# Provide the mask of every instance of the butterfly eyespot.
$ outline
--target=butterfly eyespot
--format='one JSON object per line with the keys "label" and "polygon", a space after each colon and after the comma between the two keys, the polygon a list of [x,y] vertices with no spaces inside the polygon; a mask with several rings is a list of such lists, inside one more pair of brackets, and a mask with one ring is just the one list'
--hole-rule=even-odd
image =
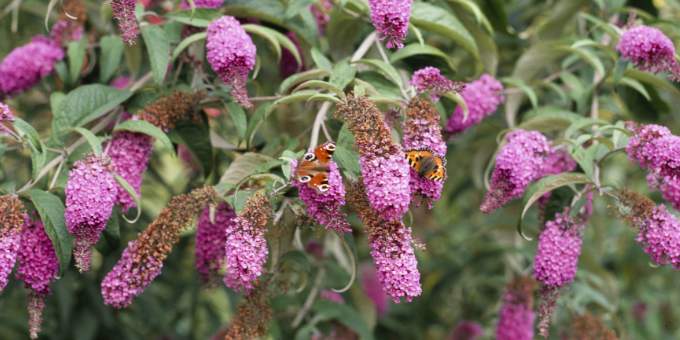
{"label": "butterfly eyespot", "polygon": [[335,143],[331,142],[329,142],[326,147],[328,151],[334,151],[336,148]]}
{"label": "butterfly eyespot", "polygon": [[306,153],[303,157],[305,161],[312,161],[316,156],[312,153]]}
{"label": "butterfly eyespot", "polygon": [[302,183],[309,182],[311,180],[311,176],[301,176],[300,178],[300,182],[304,182]]}
{"label": "butterfly eyespot", "polygon": [[320,192],[324,192],[328,191],[329,187],[329,185],[325,184],[323,184],[319,186],[319,190]]}

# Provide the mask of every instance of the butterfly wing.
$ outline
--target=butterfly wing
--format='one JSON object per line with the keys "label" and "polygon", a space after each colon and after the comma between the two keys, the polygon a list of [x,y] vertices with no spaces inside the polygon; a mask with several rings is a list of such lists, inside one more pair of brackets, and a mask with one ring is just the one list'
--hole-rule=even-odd
{"label": "butterfly wing", "polygon": [[318,146],[314,150],[314,154],[320,165],[326,166],[330,161],[335,150],[335,143],[331,141],[330,141]]}
{"label": "butterfly wing", "polygon": [[406,149],[405,151],[406,157],[409,162],[409,165],[415,170],[420,172],[424,159],[434,156],[434,153],[428,148],[415,148],[411,149]]}
{"label": "butterfly wing", "polygon": [[442,157],[438,155],[435,155],[431,157],[434,162],[435,168],[423,174],[424,177],[435,181],[444,181],[447,177],[446,170],[445,165],[446,167],[446,160]]}
{"label": "butterfly wing", "polygon": [[309,182],[307,182],[308,186],[316,190],[320,194],[324,193],[329,190],[328,177],[326,172],[319,172],[314,177],[313,176]]}

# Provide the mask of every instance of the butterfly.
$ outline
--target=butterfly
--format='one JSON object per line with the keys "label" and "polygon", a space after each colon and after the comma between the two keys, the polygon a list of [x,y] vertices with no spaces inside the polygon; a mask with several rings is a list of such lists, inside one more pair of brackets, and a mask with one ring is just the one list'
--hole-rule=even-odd
{"label": "butterfly", "polygon": [[324,193],[329,190],[328,178],[327,173],[329,171],[327,167],[335,150],[335,142],[330,141],[318,146],[311,152],[305,153],[302,158],[298,161],[298,166],[295,173],[294,179],[299,182],[303,183],[307,183],[310,188],[315,189],[319,193]]}
{"label": "butterfly", "polygon": [[406,157],[409,162],[409,165],[422,176],[431,180],[438,181],[443,181],[447,178],[446,171],[446,159],[441,156],[436,154],[430,149],[426,147],[420,148],[413,148],[405,150]]}

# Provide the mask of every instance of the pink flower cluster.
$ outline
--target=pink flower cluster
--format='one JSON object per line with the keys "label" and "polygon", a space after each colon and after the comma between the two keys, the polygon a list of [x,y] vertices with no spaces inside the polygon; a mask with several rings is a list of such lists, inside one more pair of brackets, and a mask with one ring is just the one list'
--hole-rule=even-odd
{"label": "pink flower cluster", "polygon": [[479,209],[485,213],[491,213],[497,208],[522,194],[528,184],[542,174],[545,163],[545,155],[554,152],[550,143],[539,131],[527,131],[519,129],[510,133],[505,137],[508,144],[503,147],[496,158],[496,164],[491,180],[491,188],[487,195],[485,200]]}
{"label": "pink flower cluster", "polygon": [[670,130],[665,127],[653,124],[638,127],[635,123],[627,122],[626,127],[637,134],[629,139],[629,145],[625,148],[632,163],[639,163],[643,169],[649,169],[648,182],[649,187],[653,189],[659,189],[666,200],[672,204],[675,209],[680,209],[680,161],[677,157],[680,152],[680,137],[671,134]]}
{"label": "pink flower cluster", "polygon": [[64,52],[54,41],[42,36],[35,36],[31,42],[21,47],[15,49],[6,56],[0,64],[0,93],[10,96],[15,95],[31,88],[43,78],[54,71],[54,64],[64,57]]}
{"label": "pink flower cluster", "polygon": [[[162,262],[157,261],[153,256],[146,257],[146,266],[142,268],[136,260],[138,258],[139,250],[140,240],[137,240],[128,242],[128,247],[125,249],[118,262],[102,281],[101,290],[106,305],[112,305],[117,308],[123,308],[130,305],[133,298],[142,293],[155,277],[159,275],[163,266]],[[140,237],[144,234],[140,233]]]}
{"label": "pink flower cluster", "polygon": [[[107,154],[111,159],[112,164],[117,170],[118,174],[130,184],[140,198],[141,193],[142,175],[146,171],[148,161],[153,149],[153,138],[147,135],[142,133],[123,131],[114,134],[111,142],[106,142],[103,146],[105,150],[108,148]],[[117,190],[117,194],[114,203],[122,205],[122,211],[127,212],[130,207],[136,206],[135,200],[120,184],[116,184]]]}
{"label": "pink flower cluster", "polygon": [[388,298],[377,275],[376,266],[371,263],[365,263],[360,266],[360,273],[361,285],[365,295],[374,303],[379,316],[383,316],[389,314],[389,309]]}
{"label": "pink flower cluster", "polygon": [[471,321],[464,321],[466,320],[460,322],[454,327],[449,335],[448,334],[447,340],[475,340],[482,336],[483,332],[483,328],[479,323]]}
{"label": "pink flower cluster", "polygon": [[79,25],[74,21],[61,20],[53,25],[51,30],[50,35],[59,46],[66,46],[69,42],[73,41],[77,41],[81,39],[83,34],[83,27]]}
{"label": "pink flower cluster", "polygon": [[330,1],[326,0],[317,0],[315,4],[309,5],[307,7],[311,12],[315,19],[317,26],[319,36],[322,35],[326,26],[330,20],[330,16],[329,14],[333,9],[333,5]]}
{"label": "pink flower cluster", "polygon": [[431,98],[436,103],[438,102],[441,95],[453,92],[463,92],[466,86],[462,83],[454,83],[440,74],[440,70],[429,66],[415,72],[414,73],[411,80],[408,85],[411,86],[415,86],[417,93],[428,92]]}
{"label": "pink flower cluster", "polygon": [[411,5],[414,0],[369,0],[370,12],[370,16],[374,26],[378,32],[378,36],[381,41],[387,39],[386,48],[392,48],[396,47],[399,51],[404,46],[402,41],[408,33],[408,26],[411,13]]}
{"label": "pink flower cluster", "polygon": [[123,42],[130,46],[134,45],[136,41],[137,30],[136,17],[134,12],[137,0],[111,0],[111,6],[114,12],[113,17],[114,19],[119,20],[119,28],[122,34],[122,38]]}
{"label": "pink flower cluster", "polygon": [[207,27],[207,52],[206,57],[213,69],[221,78],[223,82],[230,85],[234,99],[241,107],[248,108],[253,106],[248,100],[246,85],[246,80],[249,70],[252,70],[255,64],[255,60],[256,48],[250,37],[235,18],[231,16],[223,16],[222,18],[213,20],[211,24]]}
{"label": "pink flower cluster", "polygon": [[[345,205],[345,188],[336,162],[330,161],[328,165],[328,173],[327,171],[329,190],[323,193],[317,193],[317,191],[309,187],[307,183],[302,183],[295,181],[291,181],[292,185],[299,189],[299,198],[303,200],[307,206],[307,211],[314,219],[317,224],[326,225],[325,229],[331,228],[342,234],[345,232],[351,232],[350,223],[345,221],[346,213],[340,213],[341,207]],[[295,159],[291,162],[292,174],[294,175],[297,168],[298,161]],[[311,148],[307,152],[314,152]]]}
{"label": "pink flower cluster", "polygon": [[20,243],[20,234],[10,233],[7,229],[3,229],[0,233],[0,292],[8,284],[8,277],[12,270],[15,264]]}
{"label": "pink flower cluster", "polygon": [[390,235],[384,234],[369,236],[369,244],[371,248],[371,254],[377,267],[376,273],[379,280],[382,284],[383,288],[395,303],[399,303],[401,297],[405,297],[407,302],[411,302],[413,298],[420,295],[422,292],[420,281],[420,274],[417,268],[417,260],[411,242],[411,228],[406,229],[403,226]]}
{"label": "pink flower cluster", "polygon": [[676,59],[674,59],[675,49],[673,42],[658,29],[642,25],[628,30],[622,34],[618,44],[615,49],[620,52],[622,58],[631,60],[640,70],[653,72],[656,74],[662,71],[669,71],[672,73],[668,77],[673,80],[680,81],[680,67]]}
{"label": "pink flower cluster", "polygon": [[74,164],[75,168],[69,172],[70,179],[65,189],[66,199],[66,211],[65,216],[68,229],[70,233],[75,235],[74,243],[76,247],[73,251],[77,266],[81,272],[89,270],[89,263],[91,259],[91,247],[98,242],[101,231],[105,229],[107,221],[110,217],[117,196],[117,186],[108,160],[103,155],[99,157],[88,156]]}
{"label": "pink flower cluster", "polygon": [[227,226],[226,233],[227,237],[226,248],[226,276],[223,280],[226,286],[238,291],[243,289],[247,295],[253,287],[252,283],[256,282],[263,271],[263,266],[267,259],[268,251],[266,244],[266,240],[264,236],[265,230],[252,226],[248,219],[241,217],[236,217],[231,224]]}
{"label": "pink flower cluster", "polygon": [[344,304],[345,302],[344,298],[339,294],[333,291],[328,290],[324,290],[319,293],[319,296],[323,299],[331,301],[334,301],[341,304]]}
{"label": "pink flower cluster", "polygon": [[568,151],[564,149],[560,149],[547,155],[545,159],[543,168],[541,172],[541,176],[551,175],[555,175],[567,172],[573,171],[577,166],[577,162],[570,156]]}
{"label": "pink flower cluster", "polygon": [[[220,8],[224,2],[224,0],[194,0],[195,9],[196,8]],[[182,5],[182,9],[185,10],[192,8],[187,0],[183,0]]]}
{"label": "pink flower cluster", "polygon": [[547,285],[561,287],[574,280],[577,268],[578,258],[583,237],[581,231],[584,226],[575,224],[569,217],[567,211],[563,214],[556,214],[555,220],[546,222],[545,229],[541,233],[539,238],[538,249],[533,266],[535,280],[542,281]]}
{"label": "pink flower cluster", "polygon": [[680,224],[677,220],[676,216],[667,211],[665,205],[660,205],[651,209],[650,217],[643,220],[636,218],[639,229],[637,242],[643,244],[644,250],[652,259],[657,265],[664,265],[668,264],[677,270],[680,270]]}
{"label": "pink flower cluster", "polygon": [[51,294],[49,284],[58,275],[59,264],[54,247],[45,230],[42,221],[37,218],[34,222],[27,214],[25,217],[25,223],[21,237],[21,247],[18,253],[18,260],[19,264],[16,276],[16,279],[24,282],[24,287],[31,290],[27,293],[28,299],[28,305],[30,332],[31,339],[36,339],[42,322],[42,312],[45,305],[45,297]]}
{"label": "pink flower cluster", "polygon": [[200,283],[206,283],[211,286],[222,277],[220,270],[224,264],[225,254],[225,245],[227,241],[227,236],[225,231],[237,216],[232,207],[225,202],[221,202],[216,209],[214,216],[214,225],[210,220],[210,207],[206,207],[198,219],[195,240],[195,267],[198,273]]}
{"label": "pink flower cluster", "polygon": [[534,340],[534,335],[533,324],[536,316],[532,309],[522,304],[507,303],[501,308],[500,312],[496,335],[496,340]]}
{"label": "pink flower cluster", "polygon": [[490,115],[497,109],[499,104],[504,102],[505,97],[499,93],[504,89],[502,83],[488,74],[483,74],[479,79],[466,85],[464,90],[460,93],[465,101],[468,109],[468,117],[464,122],[464,113],[462,107],[458,106],[452,115],[448,120],[446,126],[446,131],[453,133],[459,133],[480,122],[486,116]]}
{"label": "pink flower cluster", "polygon": [[[0,103],[0,121],[14,121],[14,118],[9,106],[1,102]],[[10,135],[9,134],[9,130],[8,128],[1,124],[0,125],[0,131],[6,136]]]}
{"label": "pink flower cluster", "polygon": [[376,212],[379,212],[382,219],[389,220],[395,219],[400,220],[404,213],[408,210],[408,206],[411,200],[410,175],[411,168],[408,163],[403,152],[404,151],[380,157],[368,154],[364,154],[360,155],[361,170],[366,188],[368,199]]}

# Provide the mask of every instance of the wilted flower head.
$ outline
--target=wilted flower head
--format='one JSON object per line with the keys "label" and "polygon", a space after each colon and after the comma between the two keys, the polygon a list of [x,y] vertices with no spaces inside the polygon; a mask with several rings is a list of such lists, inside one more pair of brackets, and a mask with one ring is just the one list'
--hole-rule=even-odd
{"label": "wilted flower head", "polygon": [[259,277],[264,271],[263,266],[267,259],[268,251],[264,235],[267,231],[264,227],[273,213],[269,199],[262,194],[255,197],[249,197],[243,209],[227,228],[226,233],[227,238],[226,247],[226,276],[223,280],[227,286],[238,291],[242,289],[247,294],[252,290]]}
{"label": "wilted flower head", "polygon": [[12,96],[31,88],[43,78],[54,71],[54,64],[64,57],[64,52],[54,41],[42,36],[36,36],[27,44],[21,47],[16,48],[5,57],[0,64],[0,92],[8,96]]}
{"label": "wilted flower head", "polygon": [[[409,104],[407,111],[407,118],[402,142],[405,149],[422,148],[428,148],[441,157],[445,157],[447,149],[446,144],[442,139],[441,131],[441,127],[439,126],[440,116],[432,104],[421,98],[415,97]],[[409,168],[410,174],[411,203],[413,203],[418,207],[424,198],[426,200],[430,209],[432,208],[432,201],[437,201],[440,197],[444,181],[435,181],[422,176],[415,169]]]}
{"label": "wilted flower head", "polygon": [[223,276],[220,270],[223,266],[225,261],[225,246],[227,239],[226,231],[233,222],[236,217],[236,215],[232,207],[225,202],[221,202],[215,211],[214,218],[214,225],[210,219],[210,207],[205,207],[197,222],[197,226],[195,242],[195,267],[198,273],[200,283],[207,283],[209,288],[214,286]]}
{"label": "wilted flower head", "polygon": [[21,234],[24,223],[24,217],[23,204],[15,194],[0,196],[0,291],[8,284],[8,277],[15,264],[20,244]]}
{"label": "wilted flower head", "polygon": [[496,331],[496,340],[533,340],[534,336],[533,326],[535,318],[535,314],[533,311],[533,294],[536,284],[534,280],[528,276],[519,276],[507,283],[504,289],[503,296],[503,305],[500,311],[499,319]]}
{"label": "wilted flower head", "polygon": [[344,298],[339,294],[333,291],[327,290],[322,290],[319,294],[319,296],[323,299],[338,302],[336,303],[344,304],[345,302]]}
{"label": "wilted flower head", "polygon": [[193,226],[196,218],[204,206],[214,204],[214,198],[218,193],[212,186],[193,190],[190,194],[176,196],[159,214],[157,219],[149,225],[147,229],[138,234],[139,238],[129,242],[119,261],[103,280],[101,286],[101,291],[106,305],[112,305],[118,308],[125,308],[132,302],[132,298],[141,294],[156,276],[160,274],[163,262],[172,248],[172,244],[179,242],[179,236],[185,228]]}
{"label": "wilted flower head", "polygon": [[236,308],[236,312],[232,318],[227,330],[223,336],[213,339],[229,339],[240,340],[259,339],[264,337],[268,330],[268,324],[271,320],[271,316],[273,312],[270,306],[268,297],[270,293],[267,289],[267,282],[260,281],[255,283],[254,287],[249,294],[245,295]]}
{"label": "wilted flower head", "polygon": [[213,69],[220,77],[224,83],[230,85],[234,99],[241,107],[250,108],[252,105],[248,100],[246,88],[246,80],[249,70],[252,70],[255,64],[255,60],[256,48],[250,37],[235,18],[231,16],[223,16],[222,18],[213,20],[207,29],[207,52],[206,57]]}
{"label": "wilted flower head", "polygon": [[447,340],[475,340],[479,338],[483,333],[483,328],[479,323],[471,321],[464,321],[459,322],[452,330],[450,334],[448,335]]}
{"label": "wilted flower head", "polygon": [[139,111],[138,117],[134,118],[143,120],[155,125],[167,132],[169,129],[173,129],[179,121],[186,120],[198,124],[202,122],[201,115],[196,111],[200,101],[206,98],[207,93],[200,90],[194,93],[181,91],[177,91],[170,95],[159,99],[153,103],[149,105],[143,110]]}
{"label": "wilted flower head", "polygon": [[375,210],[380,213],[380,217],[387,220],[400,219],[408,209],[411,190],[409,186],[410,176],[410,167],[401,146],[393,142],[391,134],[384,121],[384,115],[378,110],[373,102],[363,96],[355,97],[349,94],[345,103],[335,113],[335,117],[342,117],[347,121],[349,130],[355,135],[355,146],[359,149],[362,174],[367,193],[368,199]]}
{"label": "wilted flower head", "polygon": [[438,102],[441,95],[454,92],[461,92],[465,90],[465,84],[461,82],[455,83],[441,75],[439,69],[429,66],[414,72],[412,79],[409,83],[409,86],[415,86],[417,93],[428,92],[431,98],[436,103]]}
{"label": "wilted flower head", "polygon": [[[281,58],[279,64],[279,74],[282,79],[290,76],[294,74],[299,71],[305,71],[305,64],[303,59],[301,59],[302,64],[299,65],[292,52],[285,48],[282,48],[281,53]],[[299,54],[302,56],[302,52],[299,44],[297,39],[295,35],[291,30],[285,34],[294,44]]]}
{"label": "wilted flower head", "polygon": [[491,188],[487,195],[485,200],[480,209],[483,213],[491,213],[497,208],[522,194],[529,183],[540,176],[545,165],[545,155],[553,152],[550,142],[538,131],[527,131],[519,129],[510,133],[506,137],[507,144],[502,148],[497,157],[495,167],[490,184]]}
{"label": "wilted flower head", "polygon": [[411,242],[411,228],[406,228],[400,220],[385,220],[372,208],[367,196],[367,190],[363,183],[360,181],[352,183],[348,198],[356,208],[360,218],[364,223],[374,262],[377,266],[376,273],[379,280],[382,284],[383,288],[395,303],[399,303],[401,297],[405,297],[407,302],[411,302],[413,298],[421,294],[420,274],[417,268],[417,261]]}
{"label": "wilted flower head", "polygon": [[561,337],[562,340],[617,340],[616,333],[605,325],[605,324],[601,318],[592,316],[588,313],[581,315],[573,315],[569,323]]}
{"label": "wilted flower head", "polygon": [[134,45],[136,42],[136,29],[137,31],[136,17],[134,12],[137,0],[111,0],[111,7],[114,11],[113,18],[119,21],[119,28],[122,34],[122,38],[123,42],[130,46]]}
{"label": "wilted flower head", "polygon": [[374,263],[365,263],[360,266],[360,276],[362,288],[365,294],[375,305],[378,315],[381,316],[387,315],[389,311],[388,297],[377,275],[377,269]]}
{"label": "wilted flower head", "polygon": [[[307,185],[309,184],[296,181],[291,181],[292,185],[299,189],[299,197],[306,203],[308,214],[313,217],[316,223],[321,225],[325,225],[325,229],[331,228],[337,231],[341,234],[345,232],[351,232],[350,223],[345,221],[346,213],[340,213],[341,207],[345,205],[345,188],[337,164],[331,160],[328,165],[327,171],[329,190],[323,193],[319,193]],[[298,164],[298,160],[294,159],[291,164],[291,173],[294,177]],[[313,149],[308,149],[308,152],[313,152]]]}
{"label": "wilted flower head", "polygon": [[374,26],[377,30],[380,41],[387,39],[386,48],[396,48],[400,50],[403,46],[404,37],[408,34],[408,26],[411,13],[411,5],[414,0],[369,0],[370,12],[370,16]]}
{"label": "wilted flower head", "polygon": [[51,294],[49,284],[58,275],[59,264],[53,244],[45,231],[42,221],[39,219],[32,221],[28,215],[25,215],[25,222],[21,236],[21,246],[19,250],[18,259],[19,264],[16,276],[16,279],[24,282],[24,287],[29,289],[28,295],[28,308],[29,314],[30,336],[33,339],[37,339],[37,334],[40,330],[40,326],[42,321],[41,315],[44,307],[45,297]]}
{"label": "wilted flower head", "polygon": [[480,122],[486,116],[490,115],[497,109],[499,104],[504,102],[505,97],[499,93],[504,89],[502,83],[488,74],[483,74],[479,79],[466,85],[464,90],[460,93],[466,103],[468,110],[468,116],[464,122],[464,111],[460,105],[457,107],[452,115],[448,120],[446,126],[446,131],[453,133],[459,133]]}
{"label": "wilted flower head", "polygon": [[672,73],[668,77],[673,80],[680,81],[680,68],[676,59],[674,59],[675,49],[673,42],[658,29],[642,25],[628,30],[622,34],[618,44],[615,49],[620,52],[622,58],[631,60],[640,70],[653,72],[656,74],[662,71],[669,71]]}
{"label": "wilted flower head", "polygon": [[[107,154],[111,159],[112,165],[117,169],[117,173],[130,184],[139,197],[141,194],[142,175],[147,170],[147,163],[152,152],[153,147],[152,143],[153,139],[146,134],[123,131],[114,134],[111,142],[104,143],[103,147],[108,150]],[[116,184],[117,190],[117,194],[114,203],[121,205],[124,213],[128,211],[130,207],[136,206],[135,200],[120,184]],[[111,143],[110,147],[107,145]]]}
{"label": "wilted flower head", "polygon": [[66,199],[66,211],[65,216],[68,229],[70,233],[75,235],[75,247],[73,251],[76,263],[81,273],[88,270],[91,257],[91,247],[98,242],[101,231],[105,229],[107,221],[110,218],[117,194],[117,184],[112,173],[113,169],[110,164],[110,160],[104,155],[97,157],[91,155],[75,163],[75,168],[69,172],[70,179],[65,189]]}

